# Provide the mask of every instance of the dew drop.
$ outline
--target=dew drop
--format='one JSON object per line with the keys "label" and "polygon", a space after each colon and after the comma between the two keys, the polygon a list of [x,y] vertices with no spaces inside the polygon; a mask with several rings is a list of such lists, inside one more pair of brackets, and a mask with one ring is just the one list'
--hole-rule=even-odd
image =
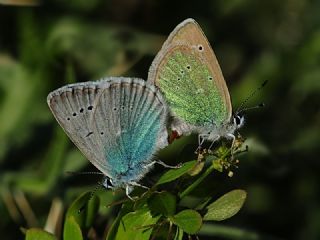
{"label": "dew drop", "polygon": [[73,112],[73,116],[76,116],[78,114],[74,113]]}
{"label": "dew drop", "polygon": [[203,47],[200,43],[198,46],[198,49],[199,51],[203,51]]}
{"label": "dew drop", "polygon": [[80,110],[80,113],[83,113],[84,109],[82,107]]}
{"label": "dew drop", "polygon": [[88,109],[88,110],[92,110],[93,108],[93,106],[89,106]]}

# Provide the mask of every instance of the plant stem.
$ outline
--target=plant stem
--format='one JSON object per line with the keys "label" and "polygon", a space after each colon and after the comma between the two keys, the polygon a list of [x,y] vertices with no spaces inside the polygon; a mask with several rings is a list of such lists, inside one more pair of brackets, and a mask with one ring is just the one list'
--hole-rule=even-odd
{"label": "plant stem", "polygon": [[179,196],[181,199],[187,195],[192,191],[207,177],[214,169],[213,165],[211,165],[197,180],[181,193],[180,192]]}

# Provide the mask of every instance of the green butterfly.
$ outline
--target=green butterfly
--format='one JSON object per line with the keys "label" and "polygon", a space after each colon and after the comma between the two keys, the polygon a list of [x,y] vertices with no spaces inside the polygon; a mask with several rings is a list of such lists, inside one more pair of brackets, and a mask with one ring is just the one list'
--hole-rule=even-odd
{"label": "green butterfly", "polygon": [[177,131],[179,135],[187,135],[193,132],[198,133],[199,148],[206,139],[213,143],[221,137],[232,139],[234,144],[235,139],[234,132],[244,125],[244,117],[237,114],[232,115],[232,107],[229,92],[216,57],[208,41],[200,27],[194,19],[186,19],[175,28],[163,45],[162,48],[155,58],[149,70],[148,82],[154,84],[159,87],[165,98],[170,108],[174,119],[171,126],[173,130]]}

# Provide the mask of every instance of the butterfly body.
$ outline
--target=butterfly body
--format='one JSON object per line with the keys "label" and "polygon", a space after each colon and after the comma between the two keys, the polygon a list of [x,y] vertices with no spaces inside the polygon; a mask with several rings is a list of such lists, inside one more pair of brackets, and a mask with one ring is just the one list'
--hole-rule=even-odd
{"label": "butterfly body", "polygon": [[213,51],[207,39],[198,24],[192,19],[187,19],[178,25],[169,36],[162,48],[155,58],[149,70],[148,81],[159,87],[169,105],[171,114],[174,118],[170,127],[181,135],[187,135],[193,132],[199,133],[199,146],[206,140],[215,141],[221,137],[231,138],[234,139],[234,131],[243,125],[243,119],[236,116],[232,116],[232,109],[230,95],[217,60]]}
{"label": "butterfly body", "polygon": [[68,85],[54,91],[48,95],[48,104],[55,117],[69,137],[88,159],[94,165],[107,177],[103,183],[107,188],[114,187],[123,187],[127,189],[127,193],[131,191],[133,185],[138,185],[139,180],[148,172],[153,165],[154,161],[154,155],[157,150],[166,146],[167,142],[166,122],[167,120],[167,107],[158,90],[141,79],[125,78],[108,78],[100,81],[80,83]]}

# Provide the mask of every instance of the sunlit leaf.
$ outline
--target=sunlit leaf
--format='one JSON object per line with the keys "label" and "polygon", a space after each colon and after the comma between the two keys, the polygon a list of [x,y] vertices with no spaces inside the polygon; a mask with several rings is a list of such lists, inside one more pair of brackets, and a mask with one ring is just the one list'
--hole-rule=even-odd
{"label": "sunlit leaf", "polygon": [[122,217],[121,221],[118,227],[118,230],[114,239],[117,240],[149,240],[150,237],[152,232],[152,227],[150,227],[151,224],[151,226],[157,222],[160,217],[153,217],[150,212],[147,208],[143,208],[138,210],[134,212],[131,212]]}
{"label": "sunlit leaf", "polygon": [[207,212],[204,217],[204,220],[208,220],[221,221],[229,218],[233,216],[240,210],[244,203],[247,195],[245,191],[243,190],[234,190],[227,193],[218,199],[207,207]]}
{"label": "sunlit leaf", "polygon": [[133,204],[131,200],[130,202],[126,202],[123,204],[121,209],[116,218],[113,222],[111,226],[108,230],[108,234],[107,235],[106,240],[114,240],[116,237],[117,232],[121,221],[122,221],[122,217],[129,213],[133,210]]}
{"label": "sunlit leaf", "polygon": [[25,240],[57,240],[58,238],[50,233],[47,232],[40,229],[35,228],[31,228],[26,231],[26,235]]}
{"label": "sunlit leaf", "polygon": [[66,218],[64,226],[63,238],[66,239],[79,240],[83,240],[83,238],[80,226],[79,225],[73,216],[70,216]]}
{"label": "sunlit leaf", "polygon": [[161,176],[157,183],[158,185],[173,181],[178,178],[180,177],[189,171],[196,163],[196,161],[191,161],[184,163],[180,168],[176,169],[171,169],[169,170]]}
{"label": "sunlit leaf", "polygon": [[202,219],[200,214],[196,211],[189,209],[188,210],[184,210],[175,215],[171,218],[172,222],[182,229],[185,232],[189,234],[193,234],[197,233],[200,229],[202,225]]}

